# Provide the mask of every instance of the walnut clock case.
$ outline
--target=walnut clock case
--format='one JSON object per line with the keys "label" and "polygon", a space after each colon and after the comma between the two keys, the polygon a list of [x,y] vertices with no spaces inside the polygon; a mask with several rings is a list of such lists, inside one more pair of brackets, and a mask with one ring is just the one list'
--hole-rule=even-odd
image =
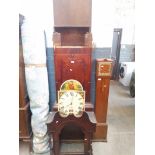
{"label": "walnut clock case", "polygon": [[97,140],[106,141],[107,139],[107,130],[108,126],[106,122],[107,116],[108,101],[109,93],[109,89],[110,81],[112,70],[112,60],[110,59],[97,59],[96,62],[96,98],[95,109],[96,121],[97,119],[96,131],[94,134],[94,139]]}

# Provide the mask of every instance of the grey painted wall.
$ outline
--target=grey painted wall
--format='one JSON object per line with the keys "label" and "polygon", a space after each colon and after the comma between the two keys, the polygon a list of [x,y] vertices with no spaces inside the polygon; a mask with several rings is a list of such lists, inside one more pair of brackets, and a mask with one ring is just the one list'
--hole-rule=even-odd
{"label": "grey painted wall", "polygon": [[131,45],[125,44],[126,45],[122,44],[121,46],[120,57],[120,62],[130,62],[134,61],[134,56],[135,58],[134,54],[135,55],[134,51],[135,45]]}
{"label": "grey painted wall", "polygon": [[[47,65],[48,73],[49,87],[49,91],[50,95],[49,97],[50,101],[50,105],[52,106],[56,100],[56,93],[55,79],[54,62],[53,48],[48,48],[46,49],[47,55]],[[110,58],[111,56],[111,48],[94,48],[92,54],[92,64],[91,81],[91,101],[94,105],[95,101],[95,80],[96,64],[95,60],[98,58]],[[134,46],[132,45],[123,45],[121,49],[120,56],[120,62],[125,61],[132,61],[133,54],[132,50],[133,51]]]}

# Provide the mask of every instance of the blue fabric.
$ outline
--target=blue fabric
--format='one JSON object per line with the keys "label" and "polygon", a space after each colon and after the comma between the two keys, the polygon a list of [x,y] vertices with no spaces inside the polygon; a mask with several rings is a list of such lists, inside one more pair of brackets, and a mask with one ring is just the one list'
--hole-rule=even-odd
{"label": "blue fabric", "polygon": [[46,48],[47,60],[47,67],[48,73],[49,89],[49,98],[50,110],[51,108],[55,102],[56,100],[56,91],[55,78],[54,59],[53,48]]}

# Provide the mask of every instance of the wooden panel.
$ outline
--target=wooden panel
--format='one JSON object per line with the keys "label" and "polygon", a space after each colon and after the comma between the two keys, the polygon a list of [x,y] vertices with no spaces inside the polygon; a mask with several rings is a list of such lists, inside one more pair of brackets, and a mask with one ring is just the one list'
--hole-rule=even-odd
{"label": "wooden panel", "polygon": [[78,80],[83,86],[85,91],[86,91],[86,101],[89,102],[90,100],[90,84],[91,78],[90,80],[91,66],[91,48],[82,48],[78,47],[74,48],[64,47],[58,48],[57,46],[54,51],[55,68],[56,84],[56,88],[57,92],[59,90],[62,83],[67,80],[72,79]]}
{"label": "wooden panel", "polygon": [[90,0],[53,0],[54,16],[54,25],[57,27],[71,27],[69,26],[78,27],[90,27],[91,25],[91,13],[92,1]]}
{"label": "wooden panel", "polygon": [[97,122],[97,126],[96,131],[94,135],[94,138],[99,140],[106,139],[107,133],[107,123],[106,125],[107,115],[108,104],[109,90],[110,81],[112,66],[112,60],[110,59],[97,59],[96,68],[96,95],[95,112]]}
{"label": "wooden panel", "polygon": [[[96,122],[93,123],[90,121],[91,119],[87,113],[85,111],[82,116],[83,117],[77,118],[73,116],[75,115],[69,115],[68,117],[64,118],[60,116],[58,112],[56,114],[55,112],[53,119],[51,120],[53,121],[48,124],[47,123],[48,128],[48,132],[52,134],[53,140],[53,149],[54,155],[60,155],[60,138],[61,132],[65,132],[63,130],[65,127],[72,126],[73,124],[74,128],[72,129],[75,129],[75,126],[79,126],[78,127],[82,132],[83,134],[84,135],[79,138],[84,138],[84,153],[88,155],[90,155],[92,154],[92,150],[91,146],[93,133],[95,132],[96,126]],[[92,111],[91,116],[95,117]],[[70,130],[71,132],[71,127]]]}
{"label": "wooden panel", "polygon": [[70,125],[67,125],[62,129],[60,137],[61,140],[83,140],[84,139],[84,135],[82,131],[81,132],[81,128],[76,125],[72,124],[68,124]]}
{"label": "wooden panel", "polygon": [[23,51],[22,46],[23,45],[19,44],[19,106],[20,108],[25,106],[27,101],[28,101],[28,96],[26,90],[25,74],[24,62],[23,55]]}
{"label": "wooden panel", "polygon": [[88,34],[89,30],[89,28],[83,27],[55,27],[55,31],[61,34],[61,45],[64,46],[84,46],[85,44],[85,34]]}
{"label": "wooden panel", "polygon": [[61,46],[61,34],[57,32],[54,32],[53,35],[53,42],[55,46]]}
{"label": "wooden panel", "polygon": [[96,127],[96,131],[93,136],[93,141],[106,141],[107,139],[107,131],[108,127],[107,124],[97,124]]}
{"label": "wooden panel", "polygon": [[86,46],[92,46],[92,34],[87,32],[85,35],[85,39],[84,44]]}
{"label": "wooden panel", "polygon": [[31,134],[30,116],[31,116],[29,104],[27,104],[24,108],[20,108],[19,111],[19,138],[21,139],[25,139],[30,138]]}
{"label": "wooden panel", "polygon": [[109,79],[97,78],[96,81],[96,103],[95,110],[96,118],[98,122],[106,122],[107,112],[108,104],[109,88],[110,81]]}

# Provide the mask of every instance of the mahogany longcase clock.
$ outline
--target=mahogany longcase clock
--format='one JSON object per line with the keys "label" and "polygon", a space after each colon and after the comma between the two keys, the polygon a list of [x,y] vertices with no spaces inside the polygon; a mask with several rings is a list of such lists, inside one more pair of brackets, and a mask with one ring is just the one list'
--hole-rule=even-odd
{"label": "mahogany longcase clock", "polygon": [[[85,92],[85,103],[84,112],[88,111],[93,113],[93,104],[90,103],[90,95],[91,79],[91,75],[92,57],[91,59],[92,51],[92,47],[91,20],[91,12],[92,0],[74,0],[76,1],[70,0],[53,0],[54,20],[54,31],[53,35],[54,55],[55,72],[56,88],[57,93],[60,89],[61,85],[66,81],[71,79],[76,80],[80,82]],[[76,126],[72,125],[71,126],[67,125],[69,126],[64,127],[61,133],[60,137],[62,140],[71,139],[77,140],[78,138],[83,137],[83,133]],[[69,112],[69,115],[59,109],[63,107],[58,106],[58,103],[61,99],[58,92],[56,103],[51,110],[57,112],[58,110],[68,118],[73,111]],[[75,117],[77,115],[74,113]]]}

